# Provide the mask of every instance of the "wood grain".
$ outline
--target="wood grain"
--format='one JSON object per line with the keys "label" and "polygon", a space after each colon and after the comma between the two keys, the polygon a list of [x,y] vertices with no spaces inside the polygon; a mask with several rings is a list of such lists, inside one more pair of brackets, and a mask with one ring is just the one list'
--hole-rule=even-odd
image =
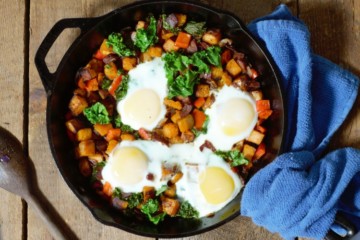
{"label": "wood grain", "polygon": [[[24,1],[20,0],[16,0],[9,4],[4,1],[0,1],[0,27],[1,31],[0,38],[0,42],[2,43],[1,50],[3,56],[0,60],[0,81],[2,88],[0,95],[0,125],[10,131],[21,141],[23,140],[23,119],[24,77],[24,31],[25,11]],[[4,190],[0,189],[0,239],[14,239],[18,240],[22,238],[22,217],[23,206],[21,198],[9,193]],[[11,18],[4,13],[12,13]]]}

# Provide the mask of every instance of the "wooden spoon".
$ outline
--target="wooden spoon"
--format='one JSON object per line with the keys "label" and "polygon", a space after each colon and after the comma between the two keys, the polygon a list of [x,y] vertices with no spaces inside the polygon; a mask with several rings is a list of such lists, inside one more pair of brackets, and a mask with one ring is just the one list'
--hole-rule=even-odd
{"label": "wooden spoon", "polygon": [[21,196],[32,208],[44,222],[47,226],[49,231],[55,239],[77,239],[76,235],[73,233],[49,202],[44,196],[39,189],[35,178],[32,178],[35,174],[32,162],[24,154],[21,143],[8,131],[0,126],[0,187],[14,194]]}

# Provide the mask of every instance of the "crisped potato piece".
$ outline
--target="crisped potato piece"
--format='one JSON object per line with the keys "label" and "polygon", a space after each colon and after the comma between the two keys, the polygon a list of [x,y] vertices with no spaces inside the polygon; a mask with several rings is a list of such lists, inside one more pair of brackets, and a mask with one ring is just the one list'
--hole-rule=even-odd
{"label": "crisped potato piece", "polygon": [[129,141],[133,141],[135,140],[135,136],[129,133],[122,133],[120,137],[122,141],[126,141],[124,140]]}
{"label": "crisped potato piece", "polygon": [[85,128],[80,130],[76,133],[77,142],[78,141],[90,140],[92,137],[92,129],[90,128]]}
{"label": "crisped potato piece", "polygon": [[209,30],[203,35],[202,40],[207,43],[211,45],[217,45],[221,39],[221,33],[219,29],[212,29],[214,30]]}
{"label": "crisped potato piece", "polygon": [[95,144],[93,140],[83,140],[85,141],[81,141],[78,146],[79,148],[79,156],[81,157],[85,157],[90,156],[95,154]]}
{"label": "crisped potato piece", "polygon": [[111,128],[112,130],[113,128],[113,127],[111,123],[107,124],[94,124],[94,128],[95,132],[96,132],[101,136],[105,136]]}
{"label": "crisped potato piece", "polygon": [[148,201],[150,199],[155,197],[155,188],[151,186],[144,186],[143,189],[143,196],[144,202]]}
{"label": "crisped potato piece", "polygon": [[167,138],[173,138],[177,136],[178,136],[179,132],[178,126],[174,123],[166,123],[163,127],[163,135]]}
{"label": "crisped potato piece", "polygon": [[174,198],[176,195],[176,185],[174,184],[170,186],[168,186],[167,190],[164,191],[164,195],[168,196],[169,197]]}
{"label": "crisped potato piece", "polygon": [[211,69],[211,75],[212,79],[216,80],[220,80],[221,79],[223,74],[223,70],[222,67],[216,67],[212,66]]}
{"label": "crisped potato piece", "polygon": [[201,97],[205,98],[209,96],[210,94],[210,86],[206,84],[201,84],[197,85],[196,93],[196,97]]}
{"label": "crisped potato piece", "polygon": [[250,161],[253,157],[255,153],[256,149],[248,144],[245,144],[243,148],[243,153],[245,158]]}
{"label": "crisped potato piece", "polygon": [[219,86],[221,87],[225,85],[230,86],[232,83],[232,77],[226,72],[224,72],[219,82]]}
{"label": "crisped potato piece", "polygon": [[147,50],[149,54],[152,58],[158,57],[161,57],[162,55],[162,48],[160,47],[152,46]]}
{"label": "crisped potato piece", "polygon": [[181,27],[182,26],[186,23],[187,19],[187,15],[183,14],[178,14],[176,13],[175,15],[178,21],[177,26]]}
{"label": "crisped potato piece", "polygon": [[111,62],[107,64],[104,67],[104,73],[107,78],[111,80],[115,79],[118,75],[118,69],[115,63],[113,62]]}
{"label": "crisped potato piece", "polygon": [[240,74],[242,70],[241,68],[234,59],[231,59],[226,65],[226,70],[233,76],[235,76],[239,74],[239,72]]}
{"label": "crisped potato piece", "polygon": [[179,209],[180,205],[179,201],[175,199],[165,197],[165,198],[162,199],[162,208],[164,212],[171,216],[175,216]]}
{"label": "crisped potato piece", "polygon": [[178,49],[180,48],[176,46],[174,41],[173,40],[169,38],[170,39],[167,39],[163,45],[163,49],[167,52],[176,51],[180,50]]}
{"label": "crisped potato piece", "polygon": [[73,133],[78,133],[76,132],[83,128],[83,123],[79,120],[75,118],[69,120],[65,123],[68,130]]}
{"label": "crisped potato piece", "polygon": [[194,119],[192,115],[190,114],[186,116],[177,121],[177,124],[179,128],[180,132],[184,133],[185,132],[191,129],[194,125]]}
{"label": "crisped potato piece", "polygon": [[84,109],[88,107],[88,104],[85,98],[82,97],[77,95],[74,95],[70,101],[69,106],[70,111],[72,112],[73,116],[77,116],[81,114],[82,113]]}
{"label": "crisped potato piece", "polygon": [[137,59],[134,57],[124,57],[122,60],[122,66],[123,70],[128,71],[129,71],[134,68],[137,64]]}
{"label": "crisped potato piece", "polygon": [[106,152],[108,154],[110,154],[113,149],[115,148],[118,143],[118,141],[116,140],[113,140],[109,141],[109,143],[107,147]]}
{"label": "crisped potato piece", "polygon": [[100,47],[100,50],[101,54],[105,56],[113,52],[112,47],[107,44],[107,39],[104,39]]}
{"label": "crisped potato piece", "polygon": [[254,90],[256,91],[251,91],[252,96],[253,96],[256,101],[264,99],[263,98],[263,92],[260,90]]}
{"label": "crisped potato piece", "polygon": [[98,153],[96,153],[96,154],[88,156],[89,161],[91,161],[93,163],[99,163],[103,161],[104,161],[104,156],[102,154]]}
{"label": "crisped potato piece", "polygon": [[165,97],[164,102],[165,106],[167,106],[171,108],[173,108],[177,110],[181,110],[182,109],[182,105],[180,101],[176,101],[166,98]]}
{"label": "crisped potato piece", "polygon": [[257,144],[255,145],[259,145],[261,143],[265,136],[264,134],[258,131],[254,130],[253,130],[250,135],[247,139],[248,141]]}

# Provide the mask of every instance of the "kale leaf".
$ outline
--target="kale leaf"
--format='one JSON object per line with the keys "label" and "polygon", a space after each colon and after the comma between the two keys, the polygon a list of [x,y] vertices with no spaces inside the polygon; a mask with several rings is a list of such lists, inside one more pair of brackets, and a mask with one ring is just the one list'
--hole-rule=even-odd
{"label": "kale leaf", "polygon": [[143,195],[140,191],[140,193],[132,193],[126,200],[128,203],[128,207],[131,209],[137,207],[141,202],[142,204],[143,199]]}
{"label": "kale leaf", "polygon": [[191,130],[195,135],[195,137],[197,137],[201,134],[203,134],[207,133],[209,121],[209,117],[210,116],[206,115],[206,118],[204,123],[201,129],[192,128],[192,130]]}
{"label": "kale leaf", "polygon": [[121,120],[121,119],[120,115],[117,115],[114,120],[115,126],[116,128],[120,128],[122,132],[127,132],[127,133],[136,131],[128,125],[124,124]]}
{"label": "kale leaf", "polygon": [[124,43],[122,35],[119,33],[111,33],[108,37],[107,42],[106,42],[109,47],[111,46],[114,52],[120,56],[134,56],[135,54],[136,53],[125,45],[127,44]]}
{"label": "kale leaf", "polygon": [[156,194],[156,196],[158,196],[162,193],[166,191],[168,188],[168,186],[166,185],[162,185],[161,188],[157,189]]}
{"label": "kale leaf", "polygon": [[197,210],[193,207],[191,205],[188,201],[183,201],[180,206],[179,210],[177,214],[177,216],[184,218],[198,218],[199,214]]}
{"label": "kale leaf", "polygon": [[231,162],[231,166],[234,167],[242,165],[247,165],[249,162],[239,150],[222,151],[218,150],[214,152],[216,153],[215,154],[225,159],[227,159]]}
{"label": "kale leaf", "polygon": [[188,33],[195,37],[195,38],[199,38],[205,33],[206,29],[205,24],[206,24],[205,22],[201,22],[189,21],[185,27],[184,30]]}
{"label": "kale leaf", "polygon": [[159,209],[159,203],[157,199],[150,199],[145,203],[143,204],[140,211],[147,215],[148,219],[155,224],[157,224],[165,218],[166,213],[163,212],[161,213],[156,214],[156,213]]}
{"label": "kale leaf", "polygon": [[155,18],[153,17],[155,16],[150,16],[150,19],[148,27],[145,29],[146,28],[141,28],[136,30],[136,36],[134,44],[139,48],[140,48],[141,52],[145,52],[149,47],[158,41],[157,32],[157,23]]}
{"label": "kale leaf", "polygon": [[116,89],[115,94],[116,100],[119,101],[124,98],[127,92],[128,88],[129,80],[129,76],[127,75],[123,75],[122,78],[121,82],[118,88]]}
{"label": "kale leaf", "polygon": [[110,119],[108,115],[108,113],[105,106],[102,103],[98,102],[96,103],[90,107],[86,108],[83,112],[86,117],[89,121],[90,123],[95,124],[106,124],[110,123]]}

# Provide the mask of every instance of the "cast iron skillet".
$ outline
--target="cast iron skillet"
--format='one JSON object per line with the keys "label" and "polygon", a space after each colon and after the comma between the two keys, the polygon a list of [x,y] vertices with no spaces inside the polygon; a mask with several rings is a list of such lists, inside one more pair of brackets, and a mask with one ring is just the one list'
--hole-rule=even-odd
{"label": "cast iron skillet", "polygon": [[[269,150],[264,161],[270,162],[280,153],[283,140],[284,122],[284,107],[279,83],[273,62],[265,51],[250,34],[243,23],[234,15],[198,3],[175,0],[177,1],[160,1],[138,2],[115,10],[103,16],[94,18],[86,18],[64,19],[56,23],[42,42],[35,56],[35,62],[48,97],[47,102],[47,123],[48,137],[52,153],[58,167],[64,179],[75,194],[92,213],[97,220],[107,225],[111,225],[132,233],[150,237],[182,237],[197,234],[214,228],[229,221],[239,215],[241,193],[223,209],[210,218],[203,218],[199,220],[190,220],[174,218],[169,218],[157,226],[142,220],[127,217],[117,212],[102,201],[89,187],[88,180],[83,178],[79,172],[74,155],[72,146],[66,134],[65,123],[65,115],[68,110],[68,104],[75,86],[74,77],[78,69],[86,64],[106,36],[129,26],[135,26],[137,20],[144,18],[149,12],[157,16],[162,13],[186,13],[192,20],[206,21],[208,26],[221,28],[226,35],[235,40],[234,47],[247,55],[262,77],[261,81],[266,97],[272,100],[272,107],[274,114],[268,122],[269,131],[266,141]],[[65,28],[81,28],[81,33],[68,50],[62,59],[55,73],[50,73],[45,61],[46,55],[59,35]]]}

